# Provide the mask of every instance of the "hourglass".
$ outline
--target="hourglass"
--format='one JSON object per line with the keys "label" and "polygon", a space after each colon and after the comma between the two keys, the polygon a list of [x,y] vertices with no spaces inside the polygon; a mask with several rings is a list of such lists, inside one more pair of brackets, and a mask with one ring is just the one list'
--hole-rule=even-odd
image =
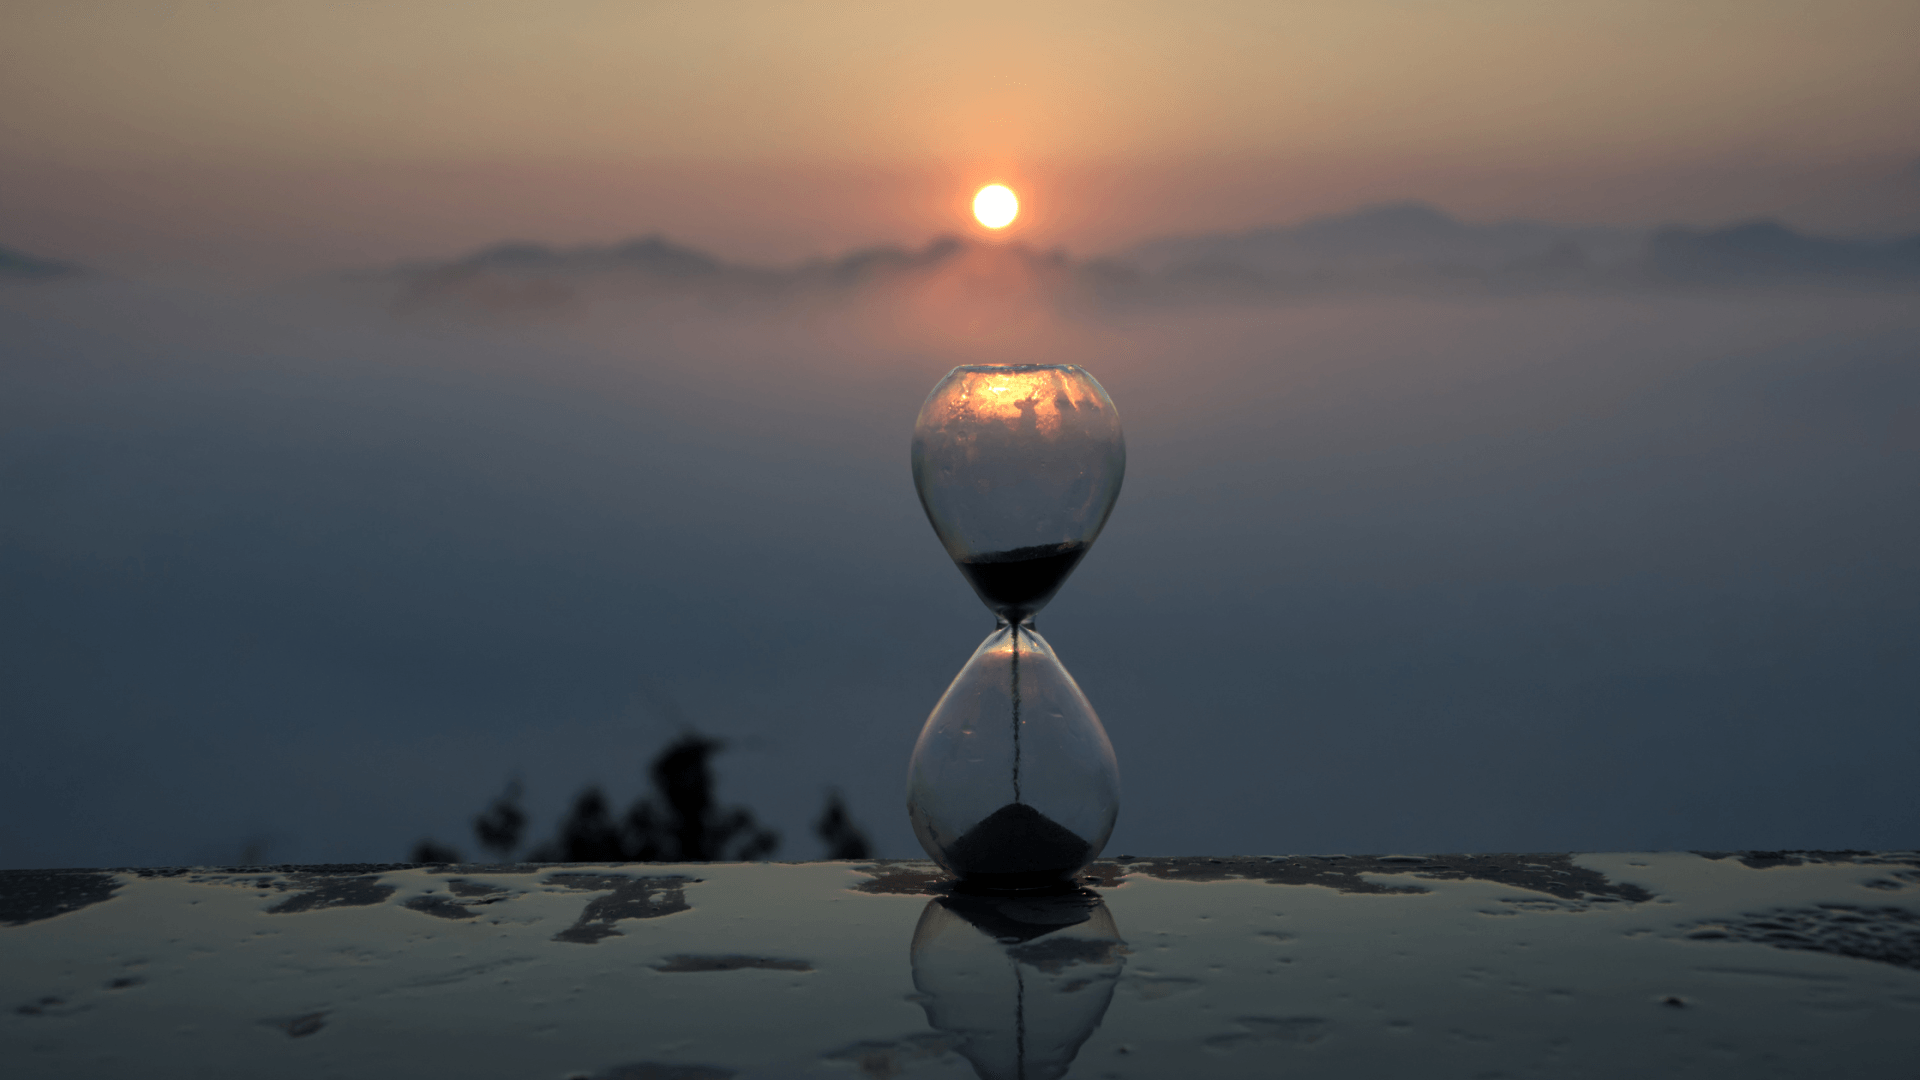
{"label": "hourglass", "polygon": [[1090,374],[1073,365],[958,366],[935,387],[920,411],[913,438],[912,469],[920,500],[944,548],[998,622],[937,704],[920,734],[910,764],[908,810],[917,837],[931,857],[969,886],[1019,891],[1061,886],[1095,858],[1111,834],[1118,810],[1118,770],[1107,735],[1084,695],[1033,625],[1033,618],[1051,599],[1103,529],[1118,495],[1125,468],[1124,442],[1115,406]]}

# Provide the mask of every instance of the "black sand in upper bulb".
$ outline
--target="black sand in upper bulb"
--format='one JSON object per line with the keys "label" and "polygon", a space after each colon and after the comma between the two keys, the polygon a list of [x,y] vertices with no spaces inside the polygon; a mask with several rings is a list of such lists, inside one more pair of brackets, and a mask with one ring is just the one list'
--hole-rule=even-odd
{"label": "black sand in upper bulb", "polygon": [[1043,888],[1067,882],[1096,855],[1090,843],[1025,803],[1011,803],[1000,808],[971,828],[944,852],[947,862],[966,884],[991,889],[1015,890]]}
{"label": "black sand in upper bulb", "polygon": [[1017,623],[1035,614],[1048,603],[1089,549],[1087,543],[1069,542],[1064,544],[1032,546],[974,556],[956,563],[976,592],[988,607],[1011,622]]}

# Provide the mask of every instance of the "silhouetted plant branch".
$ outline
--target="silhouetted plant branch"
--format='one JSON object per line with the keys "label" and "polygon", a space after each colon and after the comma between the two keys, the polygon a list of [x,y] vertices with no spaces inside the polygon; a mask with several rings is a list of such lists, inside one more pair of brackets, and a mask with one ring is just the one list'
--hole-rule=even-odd
{"label": "silhouetted plant branch", "polygon": [[529,820],[519,803],[524,790],[518,780],[514,780],[473,822],[474,831],[482,847],[505,859],[518,847],[524,835]]}
{"label": "silhouetted plant branch", "polygon": [[830,790],[821,816],[815,824],[815,832],[827,846],[827,858],[837,860],[855,860],[871,858],[871,844],[867,836],[852,820],[839,791]]}

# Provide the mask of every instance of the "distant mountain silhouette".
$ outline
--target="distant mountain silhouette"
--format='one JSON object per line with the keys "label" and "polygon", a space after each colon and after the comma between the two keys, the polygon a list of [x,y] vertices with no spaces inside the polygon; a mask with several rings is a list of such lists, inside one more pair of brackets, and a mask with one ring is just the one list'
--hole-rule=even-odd
{"label": "distant mountain silhouette", "polygon": [[402,312],[452,309],[512,315],[560,313],[596,299],[683,300],[723,306],[749,302],[783,302],[921,286],[941,279],[962,282],[971,292],[1028,293],[1077,288],[1074,264],[1062,252],[1041,252],[1019,245],[984,245],[946,235],[917,250],[891,246],[861,249],[835,259],[817,260],[786,269],[735,265],[656,235],[619,245],[554,248],[523,242],[503,243],[445,263],[410,265],[359,279],[398,285],[393,304]]}
{"label": "distant mountain silhouette", "polygon": [[1784,281],[1827,282],[1837,284],[1920,280],[1920,235],[1889,241],[1842,240],[1805,236],[1779,223],[1762,220],[1706,232],[1674,227],[1657,231],[1649,241],[1643,264],[1649,275],[1672,282],[1721,285],[1753,284]]}
{"label": "distant mountain silhouette", "polygon": [[686,280],[713,276],[725,272],[727,268],[713,257],[656,235],[609,247],[586,247],[558,249],[523,241],[508,242],[496,245],[457,261],[447,268],[523,270],[586,270],[639,272],[666,278]]}
{"label": "distant mountain silhouette", "polygon": [[1813,237],[1767,220],[1705,231],[1671,226],[1656,231],[1524,221],[1471,224],[1423,203],[1397,203],[1285,227],[1149,241],[1113,258],[1077,261],[1060,252],[942,237],[918,249],[875,247],[787,268],[739,266],[658,236],[611,246],[556,248],[522,242],[501,244],[449,262],[403,267],[378,276],[400,312],[441,310],[495,316],[554,315],[591,302],[691,302],[713,306],[894,295],[942,305],[1012,297],[1053,303],[1128,306],[1207,302],[1264,302],[1299,295],[1394,292],[1456,295],[1685,288],[1888,287],[1920,280],[1920,237],[1877,242]]}
{"label": "distant mountain silhouette", "polygon": [[1136,245],[1121,258],[1150,272],[1179,273],[1212,266],[1232,266],[1263,275],[1370,272],[1449,267],[1491,270],[1542,259],[1555,252],[1578,251],[1584,259],[1605,263],[1623,261],[1640,249],[1645,230],[1562,225],[1531,221],[1509,221],[1480,225],[1466,223],[1435,207],[1415,201],[1366,207],[1348,214],[1314,219],[1298,225],[1267,227],[1243,232],[1159,239]]}
{"label": "distant mountain silhouette", "polygon": [[81,276],[87,273],[86,269],[73,264],[31,255],[11,248],[0,247],[0,279],[31,280],[44,280]]}
{"label": "distant mountain silhouette", "polygon": [[764,291],[766,273],[726,265],[707,254],[655,235],[617,245],[555,248],[524,241],[504,242],[447,263],[405,266],[386,275],[403,283],[395,304],[403,312],[459,305],[499,314],[518,315],[560,312],[577,304],[586,283],[611,281],[654,294],[682,293],[696,289]]}
{"label": "distant mountain silhouette", "polygon": [[1281,292],[1423,288],[1484,289],[1501,292],[1575,288],[1670,288],[1678,286],[1883,285],[1920,280],[1920,236],[1880,241],[1812,237],[1772,220],[1702,230],[1671,226],[1654,231],[1522,221],[1469,224],[1425,203],[1396,203],[1287,226],[1227,234],[1162,239],[1135,246],[1123,258],[1147,272],[1190,291]]}

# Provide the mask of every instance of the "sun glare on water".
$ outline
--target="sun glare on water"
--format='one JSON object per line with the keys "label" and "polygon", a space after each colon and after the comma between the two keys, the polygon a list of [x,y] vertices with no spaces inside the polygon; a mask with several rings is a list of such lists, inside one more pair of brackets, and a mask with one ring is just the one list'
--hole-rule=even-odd
{"label": "sun glare on water", "polygon": [[996,184],[984,187],[976,195],[973,202],[973,212],[981,224],[992,229],[1003,228],[1015,219],[1020,209],[1017,198],[1010,188]]}

